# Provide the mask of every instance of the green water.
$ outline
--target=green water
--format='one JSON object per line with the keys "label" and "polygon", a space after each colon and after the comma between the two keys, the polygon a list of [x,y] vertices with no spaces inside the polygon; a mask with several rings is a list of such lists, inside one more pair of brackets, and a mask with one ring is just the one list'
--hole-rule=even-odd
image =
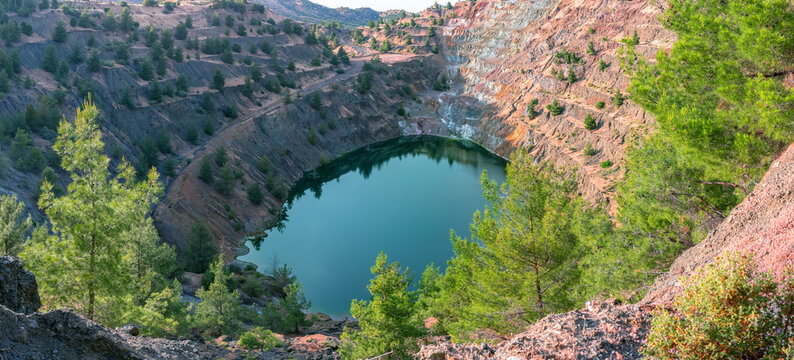
{"label": "green water", "polygon": [[483,170],[487,170],[489,177],[504,182],[506,162],[473,143],[434,137],[408,137],[381,143],[357,150],[306,175],[293,189],[290,201],[285,205],[286,219],[281,223],[280,230],[272,229],[256,251],[255,243],[247,243],[253,250],[240,259],[257,264],[262,269],[268,269],[273,255],[290,266],[304,287],[307,296],[312,302],[312,311],[325,313],[336,317],[348,315],[351,298],[370,299],[366,287],[371,277],[370,268],[379,252],[386,251],[390,261],[398,261],[415,273],[417,282],[427,264],[434,263],[444,268],[452,253],[449,237],[450,228],[468,237],[470,221],[475,210],[482,209],[485,203],[481,193],[480,178]]}

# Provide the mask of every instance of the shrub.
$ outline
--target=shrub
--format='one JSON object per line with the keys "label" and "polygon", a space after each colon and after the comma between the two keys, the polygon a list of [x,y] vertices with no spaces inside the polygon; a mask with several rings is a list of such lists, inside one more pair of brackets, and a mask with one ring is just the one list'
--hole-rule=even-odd
{"label": "shrub", "polygon": [[257,349],[262,351],[266,351],[276,347],[279,347],[285,345],[282,341],[275,337],[271,331],[260,327],[257,327],[242,334],[239,340],[238,344],[242,347],[249,349]]}
{"label": "shrub", "polygon": [[267,174],[271,171],[272,167],[272,163],[268,156],[263,154],[259,159],[258,159],[256,164],[258,169],[263,173]]}
{"label": "shrub", "polygon": [[318,136],[314,128],[315,127],[311,127],[307,139],[308,137],[308,141],[313,145],[317,145],[318,137]]}
{"label": "shrub", "polygon": [[251,203],[255,205],[260,205],[264,199],[264,195],[262,191],[259,186],[255,183],[251,183],[247,189],[248,198]]}
{"label": "shrub", "polygon": [[618,107],[619,107],[624,103],[624,99],[623,95],[619,90],[615,90],[615,92],[613,98],[613,103]]}
{"label": "shrub", "polygon": [[601,162],[600,165],[601,168],[608,168],[612,166],[614,164],[609,160],[608,160]]}
{"label": "shrub", "polygon": [[598,67],[600,71],[604,71],[605,69],[609,67],[609,63],[607,63],[603,60],[599,60],[599,64]]}
{"label": "shrub", "polygon": [[603,109],[605,105],[604,101],[599,101],[595,103],[596,110],[597,109]]}
{"label": "shrub", "polygon": [[719,258],[713,263],[702,268],[689,278],[684,280],[683,291],[676,297],[672,311],[661,309],[655,313],[647,340],[642,350],[645,355],[658,359],[700,358],[705,359],[785,359],[791,354],[794,329],[791,325],[794,321],[794,273],[790,267],[779,284],[775,282],[771,274],[758,271],[752,255],[735,252]]}
{"label": "shrub", "polygon": [[533,98],[530,102],[527,110],[529,119],[531,120],[536,118],[540,113],[534,108],[538,105],[538,101],[539,102],[537,98]]}
{"label": "shrub", "polygon": [[244,280],[241,286],[241,291],[250,296],[256,298],[262,296],[265,292],[264,286],[262,282],[253,276],[247,276]]}
{"label": "shrub", "polygon": [[584,125],[587,130],[593,130],[597,128],[597,121],[589,114],[587,114],[584,120]]}
{"label": "shrub", "polygon": [[232,119],[236,119],[238,116],[238,109],[236,105],[234,104],[230,104],[232,105],[227,105],[222,108],[222,112],[224,116]]}
{"label": "shrub", "polygon": [[186,130],[186,134],[185,137],[188,142],[195,145],[198,139],[198,132],[195,126],[191,125],[190,124]]}
{"label": "shrub", "polygon": [[590,142],[587,142],[583,150],[583,154],[586,156],[591,156],[595,155],[596,151],[593,148]]}
{"label": "shrub", "polygon": [[557,99],[556,99],[551,103],[546,106],[546,107],[552,116],[556,116],[561,114],[564,110],[564,106],[560,105]]}
{"label": "shrub", "polygon": [[213,172],[210,158],[205,155],[201,160],[198,178],[204,182],[208,184],[212,183],[214,180]]}
{"label": "shrub", "polygon": [[396,111],[396,114],[399,116],[406,118],[408,117],[408,114],[405,108],[401,105],[400,105]]}

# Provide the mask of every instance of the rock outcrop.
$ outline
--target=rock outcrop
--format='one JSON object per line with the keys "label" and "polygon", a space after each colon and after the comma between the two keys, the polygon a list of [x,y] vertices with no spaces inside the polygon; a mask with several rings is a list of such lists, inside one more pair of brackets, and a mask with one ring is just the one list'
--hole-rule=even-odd
{"label": "rock outcrop", "polygon": [[36,312],[41,306],[41,302],[37,289],[37,284],[35,276],[31,273],[23,268],[22,264],[16,259],[10,256],[0,255],[0,303],[10,310],[16,312],[24,314],[28,314]]}
{"label": "rock outcrop", "polygon": [[634,305],[621,305],[615,302],[594,302],[583,309],[561,314],[549,315],[531,326],[528,330],[496,345],[480,344],[455,344],[447,340],[423,346],[418,355],[419,359],[435,360],[450,359],[492,359],[505,360],[526,359],[640,359],[639,350],[648,332],[650,315],[646,310]]}

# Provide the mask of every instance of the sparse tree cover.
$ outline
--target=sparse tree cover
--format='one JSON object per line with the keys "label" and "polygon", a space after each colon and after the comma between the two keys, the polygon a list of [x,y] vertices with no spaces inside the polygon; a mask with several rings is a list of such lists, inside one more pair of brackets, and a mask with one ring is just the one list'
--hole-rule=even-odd
{"label": "sparse tree cover", "polygon": [[212,167],[211,161],[209,157],[205,155],[201,160],[199,172],[198,177],[200,179],[204,182],[208,184],[212,183],[214,181],[214,177]]}
{"label": "sparse tree cover", "polygon": [[291,284],[284,288],[285,297],[281,299],[281,306],[284,312],[284,317],[283,319],[286,326],[291,332],[298,333],[302,327],[310,326],[313,321],[306,319],[306,313],[311,306],[311,302],[305,298],[302,285],[298,281],[293,281]]}

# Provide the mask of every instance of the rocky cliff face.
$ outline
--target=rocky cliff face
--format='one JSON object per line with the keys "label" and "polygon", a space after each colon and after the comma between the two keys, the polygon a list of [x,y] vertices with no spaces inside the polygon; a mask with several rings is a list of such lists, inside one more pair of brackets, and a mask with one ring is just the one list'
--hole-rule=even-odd
{"label": "rocky cliff face", "polygon": [[[578,0],[543,0],[539,1],[496,1],[460,2],[448,13],[443,32],[443,52],[450,65],[448,71],[460,85],[451,92],[456,97],[479,103],[482,115],[476,119],[448,110],[435,113],[454,127],[473,130],[471,137],[503,155],[519,147],[530,148],[539,161],[553,161],[559,166],[575,166],[580,174],[582,192],[593,200],[609,200],[612,187],[621,174],[620,162],[631,135],[640,135],[652,119],[638,106],[629,101],[618,107],[611,102],[615,90],[624,91],[629,79],[621,72],[616,52],[621,45],[620,41],[636,32],[639,36],[638,51],[650,59],[661,49],[671,48],[675,34],[663,29],[657,18],[663,9],[656,1]],[[554,100],[564,106],[564,113],[553,117],[543,108]],[[532,99],[538,99],[539,116],[531,120],[526,109]],[[586,130],[582,121],[588,114],[596,119],[598,126],[594,131]],[[555,53],[573,52],[581,61],[556,60]],[[588,142],[597,152],[592,156],[583,155],[582,150]],[[598,165],[606,159],[617,165],[605,170]],[[437,101],[441,110],[451,102],[440,96]],[[569,84],[567,77],[570,70],[577,80]],[[602,100],[606,105],[600,109],[595,104]],[[590,41],[595,52],[587,53]],[[556,73],[563,73],[566,77],[560,81]],[[600,60],[608,66],[600,70]]]}

